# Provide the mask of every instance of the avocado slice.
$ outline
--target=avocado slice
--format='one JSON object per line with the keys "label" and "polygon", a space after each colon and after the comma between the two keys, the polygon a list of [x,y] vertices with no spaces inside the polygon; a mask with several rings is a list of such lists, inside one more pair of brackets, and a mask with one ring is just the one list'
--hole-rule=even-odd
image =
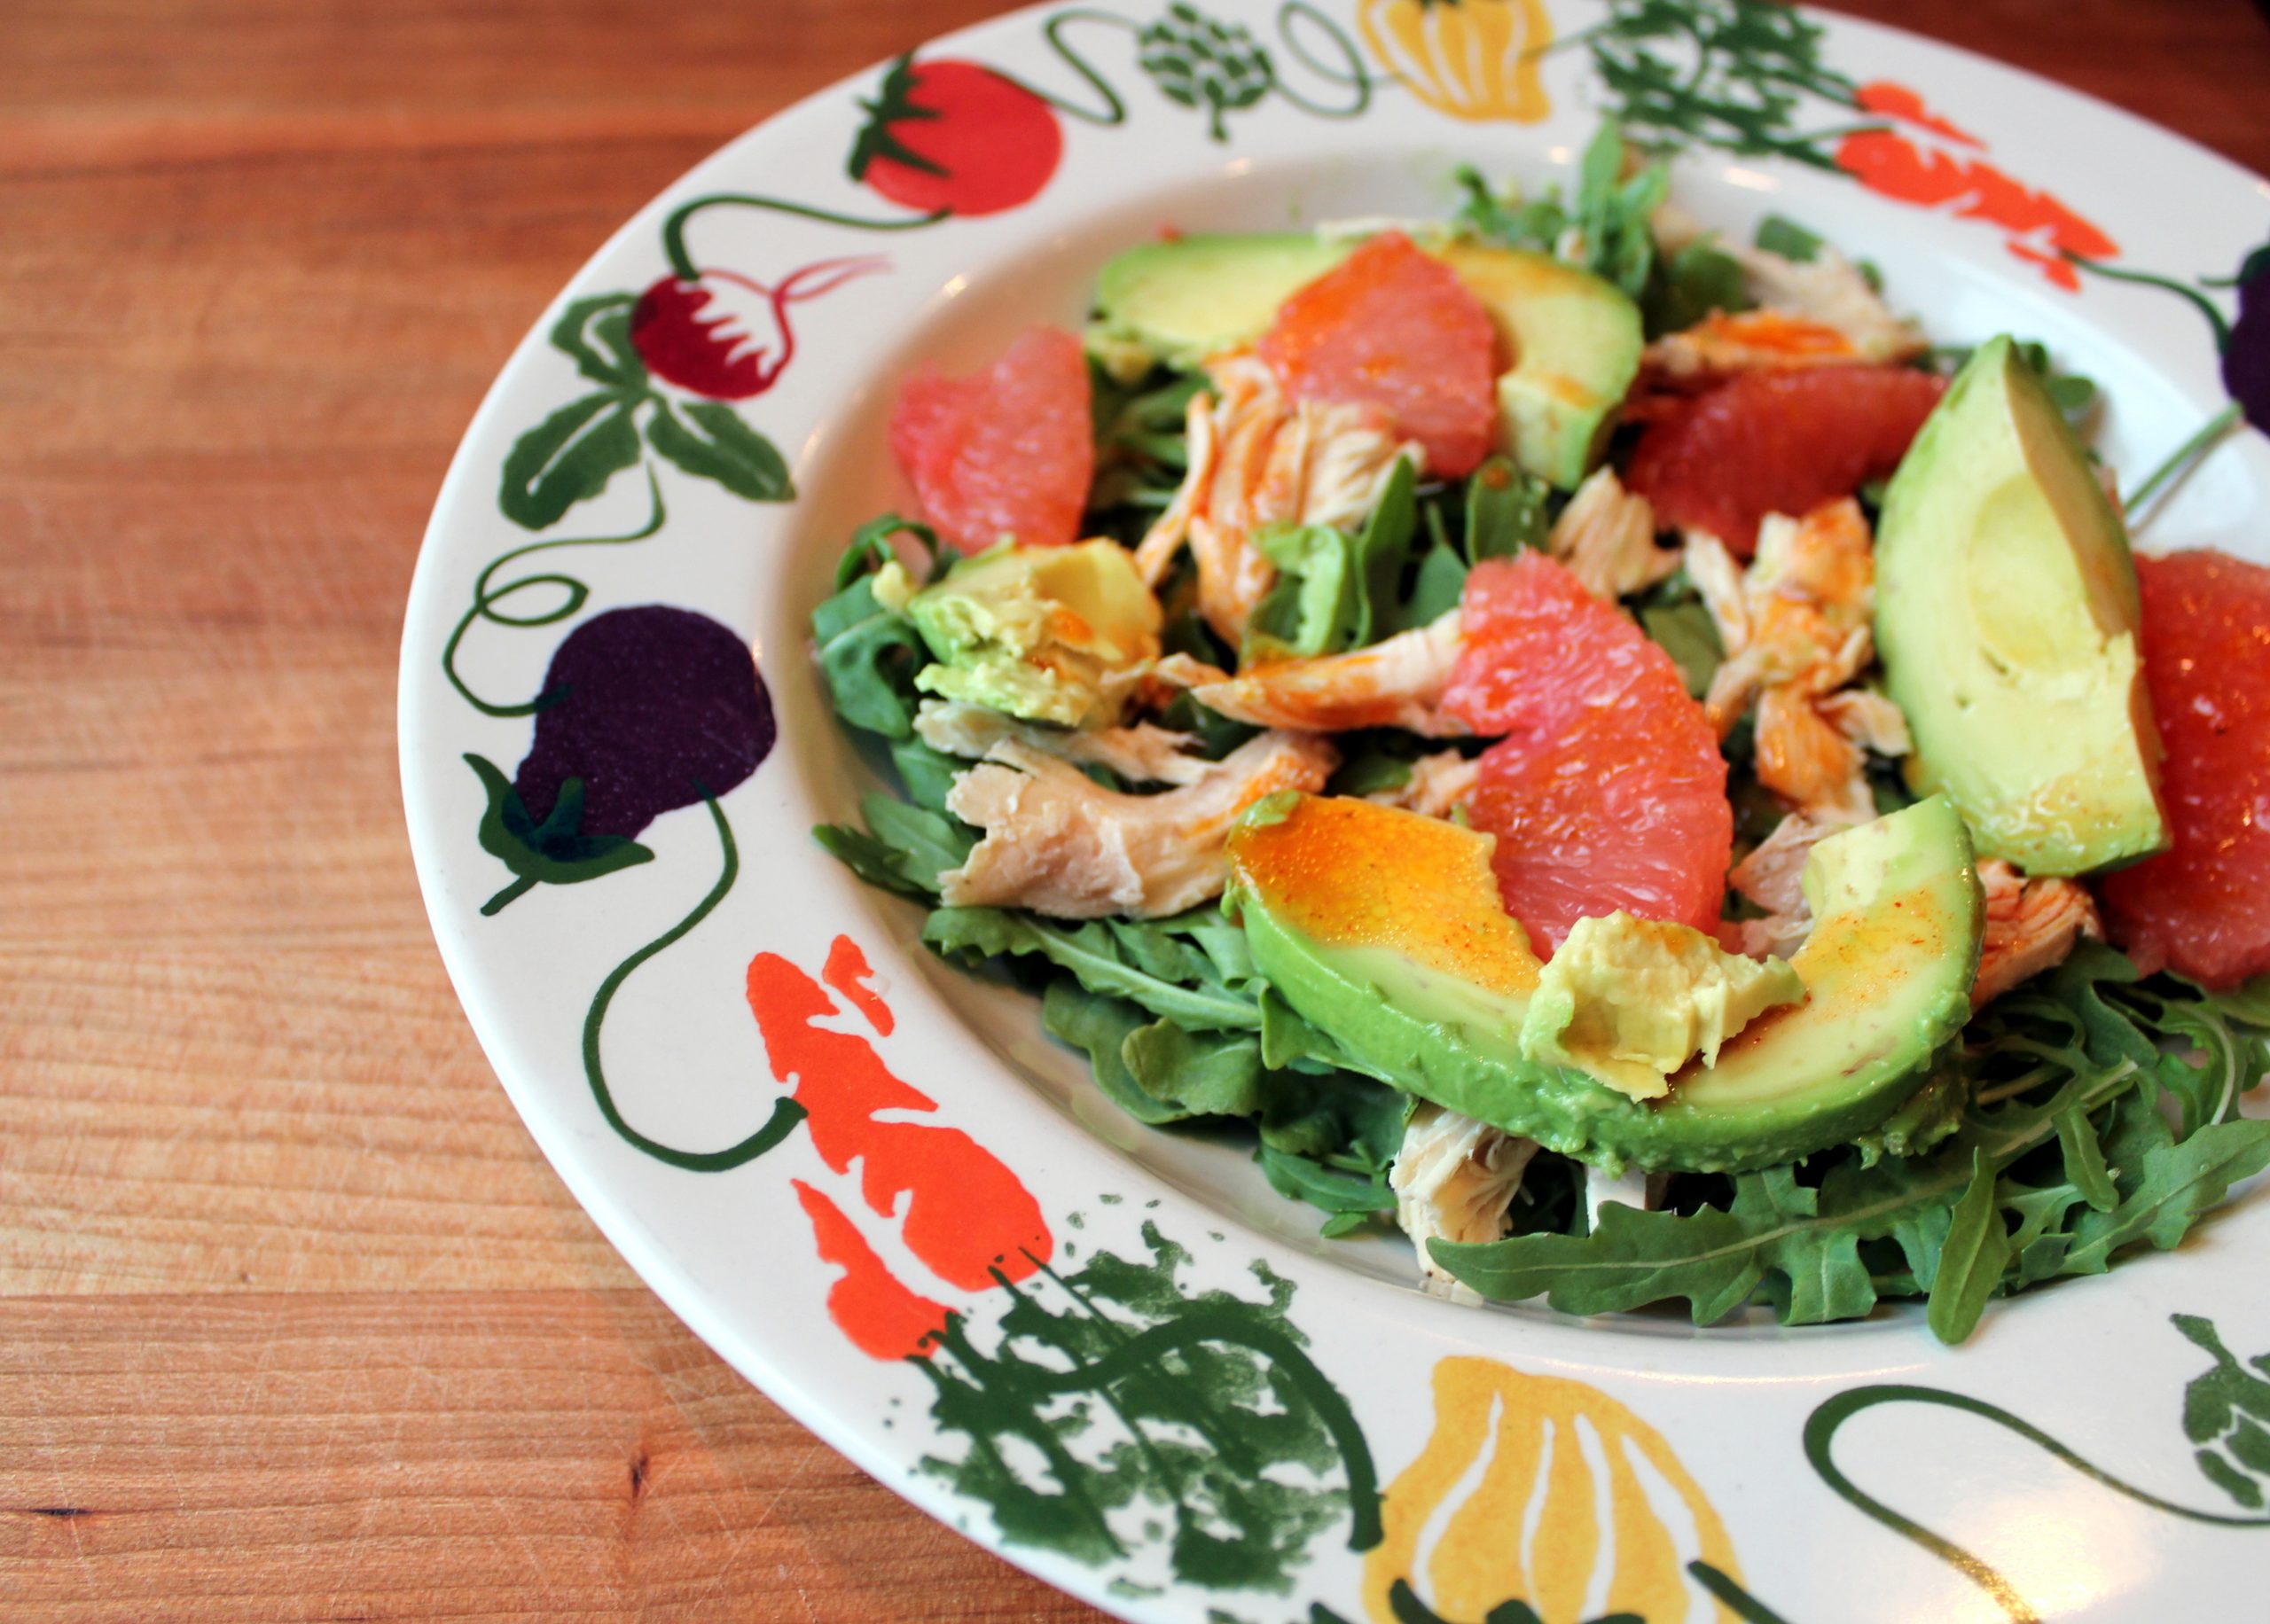
{"label": "avocado slice", "polygon": [[[1640,311],[1615,285],[1543,254],[1452,240],[1421,246],[1440,256],[1490,312],[1509,365],[1498,379],[1499,447],[1523,470],[1563,488],[1574,488],[1597,462],[1621,402],[1637,372],[1644,343]],[[1350,239],[1273,235],[1197,235],[1140,245],[1117,254],[1100,273],[1087,348],[1114,376],[1131,379],[1156,362],[1186,371],[1215,354],[1259,338],[1286,298],[1338,263],[1354,246]]]}
{"label": "avocado slice", "polygon": [[2041,379],[2005,336],[1977,349],[1913,443],[1886,492],[1876,544],[1876,637],[1890,696],[1905,713],[1914,741],[1907,774],[1919,792],[1945,792],[1964,815],[1981,855],[2005,858],[2031,875],[2074,875],[2134,861],[2166,847],[2169,834],[2158,781],[2159,745],[2140,659],[2138,590],[2125,527]]}
{"label": "avocado slice", "polygon": [[1350,239],[1323,239],[1309,234],[1190,235],[1138,246],[1114,256],[1099,273],[1095,299],[1097,315],[1087,329],[1086,346],[1114,376],[1128,381],[1157,363],[1185,371],[1194,369],[1208,357],[1257,338],[1272,324],[1278,308],[1292,293],[1340,262],[1355,246]]}
{"label": "avocado slice", "polygon": [[1524,470],[1563,489],[1574,489],[1598,462],[1619,408],[1636,375],[1645,345],[1638,306],[1614,285],[1546,254],[1468,242],[1452,242],[1439,254],[1490,311],[1513,365],[1498,378],[1500,447]]}
{"label": "avocado slice", "polygon": [[1808,1001],[1760,1016],[1724,1043],[1713,1066],[1694,1061],[1672,1077],[1667,1099],[1642,1104],[1580,1073],[1530,1059],[1520,1036],[1540,971],[1520,925],[1503,912],[1489,862],[1493,839],[1447,823],[1351,800],[1279,795],[1256,804],[1231,836],[1228,908],[1242,925],[1258,969],[1298,1014],[1335,1040],[1356,1066],[1395,1087],[1608,1169],[1743,1171],[1787,1162],[1879,1128],[1930,1080],[1968,1019],[1982,925],[1982,902],[1964,824],[1947,800],[1937,796],[1820,842],[1808,860],[1804,886],[1818,922],[1792,962]]}
{"label": "avocado slice", "polygon": [[1158,654],[1162,615],[1126,549],[1106,538],[1067,545],[1024,546],[1007,542],[956,564],[942,581],[912,594],[903,605],[935,660],[917,672],[914,683],[924,691],[1039,722],[1075,727],[1108,725],[1116,719],[1129,669]]}

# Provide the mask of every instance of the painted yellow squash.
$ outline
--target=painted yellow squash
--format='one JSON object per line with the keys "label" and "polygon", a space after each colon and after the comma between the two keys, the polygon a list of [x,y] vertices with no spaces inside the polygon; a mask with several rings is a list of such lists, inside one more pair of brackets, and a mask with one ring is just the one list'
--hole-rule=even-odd
{"label": "painted yellow squash", "polygon": [[1544,0],[1362,0],[1358,12],[1359,27],[1369,48],[1422,101],[1460,120],[1537,122],[1547,116],[1551,105],[1540,79],[1540,54],[1554,36]]}
{"label": "painted yellow squash", "polygon": [[[1579,1381],[1526,1374],[1490,1359],[1454,1355],[1439,1361],[1434,1370],[1435,1430],[1423,1450],[1386,1490],[1382,1509],[1384,1538],[1366,1558],[1363,1600],[1374,1624],[1395,1624],[1388,1594],[1397,1578],[1407,1581],[1444,1620],[1475,1624],[1510,1598],[1526,1601],[1546,1624],[1570,1624],[1591,1614],[1586,1600],[1603,1581],[1607,1612],[1667,1621],[1689,1618],[1697,1604],[1731,1624],[1731,1612],[1701,1595],[1686,1574],[1686,1562],[1698,1558],[1740,1581],[1726,1531],[1699,1487],[1662,1436],[1616,1400]],[[1441,1528],[1419,1572],[1422,1531]]]}

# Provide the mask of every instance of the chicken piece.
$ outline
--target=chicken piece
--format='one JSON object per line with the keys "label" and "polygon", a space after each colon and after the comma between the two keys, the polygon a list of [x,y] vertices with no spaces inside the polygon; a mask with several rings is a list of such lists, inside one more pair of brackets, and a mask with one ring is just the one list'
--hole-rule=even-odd
{"label": "chicken piece", "polygon": [[1450,816],[1458,807],[1470,800],[1478,783],[1479,761],[1451,749],[1419,757],[1411,762],[1410,780],[1395,789],[1374,792],[1364,798],[1375,804],[1397,808],[1438,818]]}
{"label": "chicken piece", "polygon": [[1347,653],[1274,661],[1232,676],[1187,658],[1161,660],[1155,675],[1189,687],[1200,702],[1224,715],[1259,726],[1324,732],[1389,725],[1434,738],[1464,737],[1469,730],[1440,708],[1440,701],[1460,648],[1459,613],[1453,609],[1429,623]]}
{"label": "chicken piece", "polygon": [[1233,820],[1249,804],[1277,790],[1319,790],[1337,762],[1337,753],[1322,738],[1274,731],[1256,737],[1180,787],[1146,796],[1106,791],[1069,763],[1009,738],[992,746],[985,761],[958,778],[947,797],[947,810],[985,832],[960,867],[940,875],[942,897],[947,904],[1022,907],[1053,917],[1081,918],[1118,914],[1153,918],[1176,914],[1219,894],[1225,879],[1225,842]]}
{"label": "chicken piece", "polygon": [[1854,819],[1826,810],[1820,814],[1793,813],[1784,817],[1771,834],[1728,872],[1729,887],[1765,911],[1765,917],[1724,923],[1719,931],[1720,941],[1732,950],[1755,956],[1790,956],[1810,934],[1813,918],[1802,888],[1802,877],[1813,847],[1822,839],[1874,817],[1873,808],[1865,818]]}
{"label": "chicken piece", "polygon": [[[1654,387],[1694,388],[1739,371],[1842,364],[1887,364],[1922,354],[1927,344],[1916,324],[1894,316],[1856,264],[1825,246],[1811,261],[1798,262],[1777,254],[1723,240],[1714,245],[1742,266],[1749,295],[1760,308],[1739,313],[1714,312],[1689,328],[1663,337],[1648,347],[1642,364]],[[1697,240],[1702,229],[1681,212],[1665,208],[1656,218],[1658,237],[1668,254],[1675,242]]]}
{"label": "chicken piece", "polygon": [[1758,553],[1745,574],[1714,537],[1691,532],[1686,538],[1686,567],[1717,628],[1726,655],[1706,694],[1706,710],[1723,737],[1757,703],[1756,761],[1759,780],[1798,808],[1853,819],[1873,816],[1873,796],[1866,781],[1864,749],[1903,754],[1909,745],[1904,719],[1883,695],[1848,688],[1872,660],[1873,555],[1868,528],[1857,503],[1848,498],[1822,504],[1799,520],[1771,514],[1760,527]]}
{"label": "chicken piece", "polygon": [[1076,765],[1101,765],[1129,782],[1188,785],[1205,775],[1214,764],[1188,752],[1194,736],[1147,724],[1093,730],[1064,730],[1028,723],[982,706],[926,699],[915,715],[915,731],[924,743],[945,753],[970,760],[982,760],[1006,740]]}
{"label": "chicken piece", "polygon": [[1209,369],[1213,389],[1193,396],[1186,416],[1189,462],[1183,484],[1136,550],[1136,566],[1155,589],[1177,554],[1187,544],[1198,563],[1198,608],[1208,623],[1233,646],[1241,641],[1247,619],[1274,582],[1277,568],[1251,544],[1254,535],[1285,524],[1351,527],[1369,517],[1398,460],[1422,457],[1417,441],[1396,440],[1388,416],[1376,408],[1342,403],[1286,401],[1268,367],[1248,351],[1219,357]]}
{"label": "chicken piece", "polygon": [[1566,564],[1592,594],[1612,600],[1656,583],[1678,569],[1681,557],[1676,550],[1659,548],[1655,544],[1656,523],[1652,506],[1645,497],[1625,491],[1613,469],[1604,465],[1584,480],[1554,525],[1546,543],[1553,557]]}
{"label": "chicken piece", "polygon": [[1613,1175],[1589,1165],[1585,1171],[1589,1230],[1597,1231],[1601,1222],[1601,1209],[1608,1205],[1623,1205],[1643,1212],[1659,1208],[1669,1187],[1670,1173],[1651,1173],[1628,1167]]}
{"label": "chicken piece", "polygon": [[1852,686],[1815,699],[1815,708],[1828,723],[1851,742],[1882,756],[1895,757],[1910,753],[1914,745],[1903,712],[1886,695],[1874,689]]}
{"label": "chicken piece", "polygon": [[1423,1102],[1413,1109],[1389,1178],[1397,1199],[1397,1222],[1413,1242],[1422,1272],[1422,1287],[1430,1293],[1472,1305],[1482,1301],[1478,1294],[1459,1282],[1431,1258],[1426,1243],[1434,1238],[1459,1243],[1492,1242],[1506,1234],[1507,1210],[1538,1144],[1459,1113]]}
{"label": "chicken piece", "polygon": [[1970,998],[1974,1011],[2028,979],[2066,960],[2079,939],[2102,940],[2102,925],[2092,898],[2082,886],[2066,878],[2026,878],[2007,861],[1990,858],[1976,864],[1984,900],[1984,922],[1979,963]]}
{"label": "chicken piece", "polygon": [[1874,808],[1873,792],[1866,779],[1863,752],[1825,718],[1813,699],[1792,685],[1778,684],[1766,689],[1758,700],[1754,746],[1754,768],[1759,782],[1797,808],[1826,815],[1863,817]]}

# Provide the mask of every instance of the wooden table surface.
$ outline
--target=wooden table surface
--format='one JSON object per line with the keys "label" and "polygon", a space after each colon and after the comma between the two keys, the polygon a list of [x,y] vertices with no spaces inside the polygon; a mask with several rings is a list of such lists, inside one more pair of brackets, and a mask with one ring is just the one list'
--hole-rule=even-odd
{"label": "wooden table surface", "polygon": [[[487,383],[548,297],[623,217],[712,147],[811,89],[997,8],[987,0],[767,0],[670,7],[604,0],[9,0],[0,9],[0,1615],[11,1620],[471,1619],[1020,1620],[1100,1617],[1009,1568],[875,1486],[724,1367],[641,1287],[540,1159],[474,1045],[435,954],[415,888],[398,804],[392,710],[399,619],[421,528],[454,443]],[[2270,27],[2245,0],[1879,0],[1851,6],[2019,63],[2121,104],[2270,172]]]}

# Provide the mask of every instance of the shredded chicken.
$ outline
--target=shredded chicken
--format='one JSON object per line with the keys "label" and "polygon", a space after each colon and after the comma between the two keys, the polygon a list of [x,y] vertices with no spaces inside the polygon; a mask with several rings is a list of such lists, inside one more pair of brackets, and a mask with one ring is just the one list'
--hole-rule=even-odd
{"label": "shredded chicken", "polygon": [[1978,863],[1977,871],[1984,897],[1984,925],[1979,964],[1970,998],[1975,1011],[2023,981],[2064,961],[2079,939],[2102,940],[2102,924],[2087,890],[2071,879],[2058,878],[2027,878],[2003,859],[1988,859]]}
{"label": "shredded chicken", "polygon": [[1017,906],[1062,917],[1095,917],[1116,913],[1152,918],[1178,913],[1219,894],[1225,881],[1225,847],[1231,824],[1247,805],[1277,790],[1319,790],[1338,760],[1329,742],[1311,737],[1274,731],[1255,738],[1178,788],[1146,796],[1106,791],[1069,763],[1010,738],[992,746],[985,761],[958,778],[946,800],[950,812],[986,832],[961,867],[940,875],[942,896],[948,904]]}
{"label": "shredded chicken", "polygon": [[1385,412],[1366,405],[1286,401],[1267,365],[1248,351],[1220,356],[1208,369],[1213,390],[1194,395],[1186,414],[1187,472],[1172,502],[1147,532],[1135,554],[1138,569],[1155,589],[1186,543],[1198,562],[1198,608],[1208,623],[1233,645],[1241,640],[1246,621],[1276,579],[1276,568],[1251,543],[1264,529],[1284,525],[1355,526],[1369,517],[1398,459],[1421,459],[1418,442],[1396,439]]}
{"label": "shredded chicken", "polygon": [[1255,725],[1322,732],[1393,725],[1428,737],[1463,737],[1469,730],[1440,708],[1440,701],[1460,648],[1459,613],[1453,609],[1429,623],[1347,653],[1271,662],[1233,676],[1185,656],[1160,660],[1155,674],[1162,680],[1190,688],[1201,703],[1224,715]]}
{"label": "shredded chicken", "polygon": [[1601,1207],[1617,1203],[1643,1212],[1657,1209],[1666,1193],[1671,1175],[1663,1173],[1648,1173],[1628,1167],[1612,1175],[1599,1168],[1587,1167],[1585,1174],[1589,1229],[1596,1231],[1601,1224]]}
{"label": "shredded chicken", "polygon": [[1787,958],[1801,946],[1812,929],[1812,917],[1802,889],[1802,875],[1812,849],[1820,840],[1855,825],[1851,817],[1793,813],[1784,817],[1773,832],[1727,874],[1729,886],[1765,912],[1762,918],[1727,922],[1719,931],[1721,941],[1731,949],[1754,956],[1776,956]]}
{"label": "shredded chicken", "polygon": [[1613,469],[1604,465],[1582,482],[1554,526],[1547,541],[1551,555],[1564,563],[1593,595],[1612,600],[1656,583],[1679,566],[1679,551],[1656,546],[1656,519],[1648,498],[1626,491]]}
{"label": "shredded chicken", "polygon": [[[1644,359],[1648,372],[1660,381],[1687,387],[1742,371],[1894,363],[1922,354],[1927,343],[1916,324],[1894,316],[1857,266],[1827,246],[1805,262],[1723,239],[1713,245],[1742,266],[1749,295],[1759,308],[1739,313],[1715,312],[1685,331],[1670,334],[1649,346]],[[1702,228],[1684,212],[1667,207],[1655,217],[1657,234],[1667,253],[1702,237]]]}
{"label": "shredded chicken", "polygon": [[915,731],[924,743],[945,753],[970,760],[984,759],[996,746],[1007,740],[1076,765],[1101,765],[1129,782],[1189,785],[1204,776],[1213,764],[1188,752],[1194,737],[1147,723],[1107,729],[1066,730],[1030,724],[983,707],[961,702],[925,699],[915,715]]}
{"label": "shredded chicken", "polygon": [[1421,756],[1411,762],[1411,777],[1403,785],[1364,797],[1374,804],[1397,808],[1433,817],[1446,817],[1472,797],[1478,781],[1479,761],[1452,749]]}
{"label": "shredded chicken", "polygon": [[1538,1144],[1470,1118],[1426,1103],[1413,1111],[1389,1179],[1397,1198],[1397,1221],[1415,1245],[1426,1291],[1460,1302],[1479,1303],[1479,1295],[1455,1280],[1431,1258],[1426,1243],[1434,1238],[1465,1244],[1500,1239],[1507,1229],[1507,1214]]}
{"label": "shredded chicken", "polygon": [[1723,736],[1757,703],[1756,760],[1758,780],[1799,809],[1854,820],[1873,816],[1873,800],[1864,773],[1863,748],[1890,755],[1906,752],[1906,723],[1890,701],[1874,692],[1847,689],[1872,660],[1873,555],[1868,528],[1857,503],[1848,498],[1823,504],[1798,520],[1772,514],[1760,525],[1757,556],[1744,574],[1714,536],[1690,531],[1686,541],[1686,567],[1718,629],[1726,658],[1712,678],[1705,709]]}

